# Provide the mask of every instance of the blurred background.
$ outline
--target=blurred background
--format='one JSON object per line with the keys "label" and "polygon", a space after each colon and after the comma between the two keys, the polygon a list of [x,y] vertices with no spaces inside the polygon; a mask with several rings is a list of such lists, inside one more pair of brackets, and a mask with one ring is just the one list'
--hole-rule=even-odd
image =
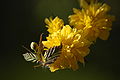
{"label": "blurred background", "polygon": [[41,67],[36,69],[32,69],[35,64],[30,62],[26,62],[23,57],[22,54],[26,52],[26,50],[21,47],[23,45],[29,48],[30,43],[33,41],[37,42],[39,41],[39,37],[41,33],[45,33],[43,38],[45,41],[45,37],[48,35],[47,28],[46,29],[45,26],[44,19],[47,17],[54,16],[52,17],[58,16],[64,20],[65,24],[69,24],[67,20],[69,15],[72,14],[72,8],[79,8],[79,5],[78,0],[7,0],[9,1],[5,0],[4,1],[0,3],[2,4],[1,19],[2,20],[0,29],[1,35],[1,47],[0,63],[1,61],[0,72],[1,80],[119,80],[120,78],[120,11],[119,6],[120,1],[118,0],[100,0],[98,1],[105,2],[110,5],[112,9],[111,8],[110,14],[114,15],[116,16],[116,20],[113,24],[111,34],[108,40],[107,41],[103,41],[98,39],[95,44],[90,47],[91,48],[91,52],[90,53],[86,58],[87,62],[84,68],[82,64],[80,64],[80,69],[76,71],[68,70],[68,69],[56,71],[57,72],[52,73],[47,69]]}

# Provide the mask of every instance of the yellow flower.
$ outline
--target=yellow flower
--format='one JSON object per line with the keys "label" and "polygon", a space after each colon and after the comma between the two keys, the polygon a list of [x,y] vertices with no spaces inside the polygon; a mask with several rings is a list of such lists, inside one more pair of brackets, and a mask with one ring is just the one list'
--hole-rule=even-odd
{"label": "yellow flower", "polygon": [[92,42],[90,42],[83,37],[85,36],[82,36],[83,30],[78,30],[75,28],[72,29],[69,25],[65,25],[64,27],[63,25],[63,28],[51,34],[49,34],[48,38],[47,36],[47,41],[44,41],[42,42],[44,46],[48,48],[56,46],[58,46],[62,45],[62,47],[60,57],[56,58],[58,59],[53,63],[49,65],[49,67],[51,71],[52,72],[53,72],[60,69],[71,68],[74,70],[78,69],[78,61],[82,63],[84,63],[84,58],[87,54],[88,55],[89,51],[89,47],[91,43]]}
{"label": "yellow flower", "polygon": [[69,16],[69,19],[70,25],[78,29],[82,29],[84,32],[84,37],[85,35],[87,39],[91,41],[95,41],[98,37],[103,40],[107,40],[107,39],[109,35],[109,31],[111,30],[112,22],[114,20],[114,16],[109,15],[107,14],[110,9],[110,6],[106,5],[108,4],[103,4],[99,3],[95,0],[80,0],[81,2],[81,4],[82,10],[76,9],[74,8],[73,10],[74,14]]}
{"label": "yellow flower", "polygon": [[61,44],[61,37],[59,36],[60,32],[61,31],[57,31],[52,34],[48,34],[50,35],[46,38],[48,40],[46,41],[42,41],[42,43],[43,43],[45,47],[50,48],[54,47],[55,46],[60,46]]}
{"label": "yellow flower", "polygon": [[[106,4],[102,4],[97,2],[97,0],[80,0],[80,5],[82,9],[73,9],[74,14],[69,16],[69,24],[71,25],[64,25],[64,24],[63,20],[57,17],[56,16],[53,20],[50,16],[49,20],[47,17],[45,20],[46,26],[48,29],[49,34],[47,38],[46,36],[47,41],[42,41],[42,36],[40,37],[40,41],[38,47],[41,47],[42,45],[42,50],[40,55],[29,53],[23,54],[26,56],[24,56],[27,61],[31,61],[40,63],[41,64],[37,66],[45,66],[49,67],[50,71],[53,72],[60,69],[65,69],[67,68],[75,70],[79,68],[78,66],[78,62],[85,64],[84,63],[84,57],[88,55],[90,51],[89,48],[92,43],[98,38],[102,39],[103,40],[107,40],[107,39],[109,35],[109,31],[111,30],[112,22],[114,20],[114,16],[108,15],[108,11],[110,10],[110,6],[109,6]],[[40,50],[37,50],[33,48],[37,46],[33,42],[31,45],[31,50],[32,48],[35,52],[36,53],[40,53]],[[48,50],[44,52],[43,50]],[[31,59],[28,58],[31,57]],[[34,56],[29,56],[32,55]],[[70,27],[71,26],[73,27]],[[61,48],[58,48],[59,47]]]}
{"label": "yellow flower", "polygon": [[64,23],[62,19],[59,19],[57,16],[56,18],[52,20],[51,16],[49,19],[47,17],[45,20],[46,25],[47,23],[46,27],[48,28],[48,32],[51,33],[55,32],[59,30],[63,27]]}

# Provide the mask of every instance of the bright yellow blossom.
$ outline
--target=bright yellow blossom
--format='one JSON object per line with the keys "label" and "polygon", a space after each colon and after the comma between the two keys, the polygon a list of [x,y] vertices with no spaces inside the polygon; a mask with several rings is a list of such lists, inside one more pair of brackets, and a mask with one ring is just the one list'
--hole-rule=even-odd
{"label": "bright yellow blossom", "polygon": [[48,18],[50,19],[46,18],[45,21],[46,25],[47,23],[46,27],[48,28],[48,32],[51,33],[55,32],[59,30],[63,27],[64,23],[62,19],[59,19],[57,16],[56,18],[52,20],[52,17]]}
{"label": "bright yellow blossom", "polygon": [[82,30],[78,30],[75,28],[72,29],[69,25],[64,25],[62,29],[55,32],[51,34],[49,34],[48,38],[47,36],[47,41],[43,41],[43,45],[48,48],[56,46],[58,46],[62,45],[62,48],[60,56],[55,62],[49,65],[49,67],[51,71],[52,72],[56,71],[55,70],[68,68],[72,68],[74,70],[78,69],[78,61],[82,63],[84,63],[84,58],[87,54],[88,56],[89,50],[88,46],[89,47],[91,43],[87,40],[81,35],[83,32]]}
{"label": "bright yellow blossom", "polygon": [[43,45],[48,48],[55,47],[53,46],[58,46],[62,45],[61,53],[60,55],[55,62],[49,65],[51,72],[53,72],[60,69],[71,68],[74,70],[78,69],[78,62],[84,63],[84,58],[89,52],[89,47],[93,41],[95,41],[98,37],[101,39],[105,40],[107,39],[109,35],[109,31],[111,30],[112,22],[114,20],[114,16],[109,15],[107,14],[110,9],[110,8],[107,4],[103,4],[99,3],[95,0],[81,0],[81,4],[82,10],[77,9],[73,8],[74,14],[69,16],[70,25],[74,27],[72,29],[69,25],[65,25],[64,27],[64,22],[60,19],[57,16],[56,18],[52,20],[53,19],[46,19],[45,21],[47,25],[49,33],[50,33],[48,37],[47,36],[47,41],[43,41]]}
{"label": "bright yellow blossom", "polygon": [[[47,38],[46,37],[47,41],[42,41],[42,35],[40,38],[39,45],[36,44],[37,43],[32,42],[31,47],[32,50],[35,50],[36,55],[30,51],[26,48],[30,53],[23,54],[24,58],[28,61],[37,62],[41,64],[37,66],[45,66],[49,67],[50,71],[53,72],[60,69],[65,69],[67,68],[75,70],[79,68],[78,63],[79,62],[84,64],[84,57],[88,55],[90,51],[89,48],[92,43],[98,38],[105,40],[107,39],[109,35],[109,31],[111,30],[112,22],[114,20],[114,16],[108,15],[108,11],[110,10],[110,6],[109,6],[106,4],[98,3],[97,0],[80,0],[80,5],[82,9],[73,9],[74,14],[69,16],[69,24],[71,25],[64,25],[64,24],[63,20],[57,17],[56,16],[53,20],[50,16],[49,20],[47,17],[45,20],[46,26],[48,29],[49,34]],[[54,52],[56,51],[58,46],[61,48],[57,50],[59,51],[58,52]],[[37,45],[38,48],[37,49],[39,50],[36,50],[36,45]],[[38,54],[37,56],[37,53],[41,53],[40,55]],[[41,49],[40,51],[39,49],[40,47]]]}
{"label": "bright yellow blossom", "polygon": [[103,40],[107,40],[107,39],[109,35],[109,31],[111,30],[112,22],[114,20],[114,16],[108,15],[108,11],[110,10],[110,6],[109,6],[106,4],[98,3],[97,0],[80,0],[82,9],[81,10],[77,9],[74,8],[73,10],[74,14],[69,16],[70,25],[78,29],[82,29],[84,32],[84,37],[85,35],[87,39],[91,41],[95,41],[98,37]]}

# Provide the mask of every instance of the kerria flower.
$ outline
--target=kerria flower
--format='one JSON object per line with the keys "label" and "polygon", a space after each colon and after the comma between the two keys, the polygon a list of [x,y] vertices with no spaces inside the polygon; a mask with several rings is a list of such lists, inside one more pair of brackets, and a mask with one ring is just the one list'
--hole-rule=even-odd
{"label": "kerria flower", "polygon": [[[59,22],[61,20],[61,18],[60,20],[57,16],[57,19],[59,19],[57,23],[56,21],[56,23],[52,23],[54,20],[46,24],[48,25],[53,24],[51,25],[56,25],[58,26],[55,26],[59,29],[56,31],[57,30],[53,31],[55,30],[52,31],[54,33],[48,34],[50,35],[47,37],[47,41],[42,41],[43,45],[49,49],[50,48],[56,46],[62,46],[62,49],[59,51],[61,51],[60,53],[60,57],[58,57],[56,61],[53,63],[49,65],[49,67],[51,71],[52,72],[53,72],[59,69],[72,68],[74,70],[78,69],[78,61],[82,63],[84,63],[84,58],[87,54],[88,56],[89,51],[89,47],[91,43],[92,42],[90,42],[83,37],[85,36],[82,36],[83,30],[77,30],[76,28],[72,28],[68,25],[59,26],[60,24],[59,25],[56,24],[61,22]],[[49,33],[52,32],[50,31],[49,31],[52,27],[48,26],[48,28]]]}
{"label": "kerria flower", "polygon": [[[80,5],[82,9],[73,9],[74,14],[69,16],[69,24],[71,25],[64,25],[64,24],[63,20],[57,17],[56,16],[53,20],[50,16],[49,20],[47,17],[45,20],[46,26],[48,29],[49,34],[47,38],[46,36],[47,41],[42,41],[42,36],[41,34],[40,39],[39,44],[38,44],[34,42],[31,43],[31,49],[35,51],[33,52],[32,52],[25,47],[24,48],[30,52],[23,54],[23,55],[27,62],[28,61],[36,62],[40,65],[37,66],[41,66],[47,67],[49,68],[51,72],[53,72],[60,69],[65,69],[67,68],[75,70],[78,69],[78,62],[85,64],[84,57],[88,55],[90,51],[89,48],[92,43],[98,38],[102,39],[103,40],[107,40],[109,33],[110,29],[111,31],[112,21],[114,21],[114,16],[109,15],[108,12],[110,10],[110,6],[109,6],[106,4],[98,3],[97,0],[80,0]],[[37,67],[36,65],[35,67]]]}
{"label": "kerria flower", "polygon": [[48,32],[51,33],[55,32],[59,30],[63,27],[64,23],[62,19],[59,19],[57,16],[56,18],[52,20],[52,17],[48,18],[50,19],[46,18],[45,21],[45,23],[49,25],[46,25],[47,29],[48,27]]}
{"label": "kerria flower", "polygon": [[87,39],[91,41],[95,41],[97,37],[98,38],[99,38],[103,40],[107,40],[109,35],[109,31],[111,30],[112,22],[113,20],[114,22],[114,16],[108,14],[109,9],[110,11],[110,6],[109,6],[106,4],[98,3],[97,0],[80,0],[80,5],[82,9],[81,10],[79,9],[74,8],[73,10],[74,14],[69,16],[69,21],[71,26],[74,26],[72,27],[79,29],[77,30],[82,29],[84,32],[84,37],[85,35]]}

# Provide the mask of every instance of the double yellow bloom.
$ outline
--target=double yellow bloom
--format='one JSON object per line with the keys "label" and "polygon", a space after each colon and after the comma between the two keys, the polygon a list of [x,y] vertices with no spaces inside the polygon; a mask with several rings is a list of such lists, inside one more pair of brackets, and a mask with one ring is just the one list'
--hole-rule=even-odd
{"label": "double yellow bloom", "polygon": [[43,45],[49,49],[50,48],[55,46],[59,46],[62,45],[62,49],[61,52],[60,57],[58,57],[56,61],[53,63],[49,65],[49,67],[52,73],[53,72],[59,69],[61,69],[70,68],[74,70],[78,69],[78,62],[85,63],[84,61],[84,57],[89,54],[89,48],[92,43],[98,38],[102,39],[103,40],[107,40],[107,39],[109,35],[109,31],[111,30],[112,22],[114,20],[114,16],[108,15],[108,11],[110,10],[110,6],[106,5],[108,4],[103,4],[99,3],[95,0],[80,0],[81,3],[80,4],[82,9],[73,9],[74,14],[69,16],[69,25],[64,25],[64,24],[63,20],[57,17],[53,18],[55,19],[49,18],[50,19],[46,18],[45,21],[47,29],[48,27],[49,36],[47,37],[47,41],[42,41]]}

